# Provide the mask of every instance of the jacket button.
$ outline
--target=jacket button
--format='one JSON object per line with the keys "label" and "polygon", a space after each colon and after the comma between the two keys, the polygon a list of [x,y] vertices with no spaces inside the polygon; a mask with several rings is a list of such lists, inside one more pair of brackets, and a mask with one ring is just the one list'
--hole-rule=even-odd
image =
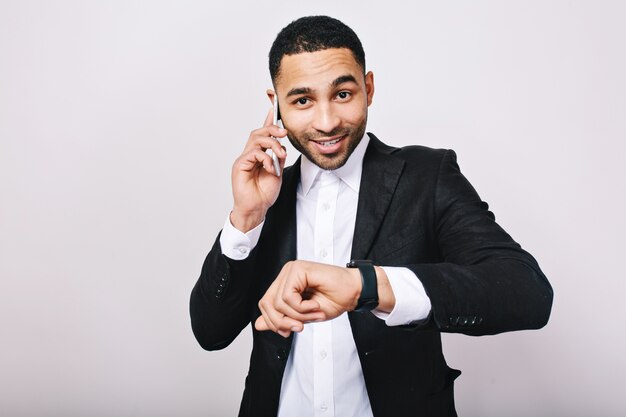
{"label": "jacket button", "polygon": [[462,317],[460,321],[460,323],[462,326],[466,326],[468,323],[468,318],[466,317]]}
{"label": "jacket button", "polygon": [[470,326],[471,324],[472,326],[476,324],[477,322],[477,317],[475,316],[473,316],[470,322]]}
{"label": "jacket button", "polygon": [[285,349],[278,349],[276,353],[276,358],[279,360],[283,361],[287,359],[287,353]]}

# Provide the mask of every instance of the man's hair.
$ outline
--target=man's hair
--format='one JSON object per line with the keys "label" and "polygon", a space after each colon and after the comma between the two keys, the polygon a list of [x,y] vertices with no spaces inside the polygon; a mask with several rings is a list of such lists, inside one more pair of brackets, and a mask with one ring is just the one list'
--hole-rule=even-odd
{"label": "man's hair", "polygon": [[273,43],[269,53],[269,69],[273,83],[279,75],[281,59],[286,55],[293,55],[306,52],[315,52],[332,48],[346,48],[351,51],[356,61],[365,73],[365,54],[361,43],[355,32],[339,20],[326,16],[306,16],[292,22],[280,31]]}

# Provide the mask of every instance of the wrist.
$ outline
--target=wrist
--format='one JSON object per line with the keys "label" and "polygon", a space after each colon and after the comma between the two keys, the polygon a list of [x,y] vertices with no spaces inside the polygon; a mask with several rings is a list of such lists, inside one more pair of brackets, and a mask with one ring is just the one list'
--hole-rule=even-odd
{"label": "wrist", "polygon": [[396,300],[391,285],[384,269],[379,266],[375,266],[376,273],[377,277],[377,286],[379,299],[379,303],[376,309],[378,311],[389,313],[394,309]]}
{"label": "wrist", "polygon": [[354,292],[351,299],[351,305],[348,311],[353,311],[357,308],[359,300],[362,290],[362,282],[361,275],[359,270],[355,268],[346,268],[346,270],[350,275],[352,284],[352,288],[354,288]]}
{"label": "wrist", "polygon": [[230,221],[233,226],[241,232],[246,233],[262,223],[265,217],[265,212],[261,211],[242,211],[234,207],[230,214]]}

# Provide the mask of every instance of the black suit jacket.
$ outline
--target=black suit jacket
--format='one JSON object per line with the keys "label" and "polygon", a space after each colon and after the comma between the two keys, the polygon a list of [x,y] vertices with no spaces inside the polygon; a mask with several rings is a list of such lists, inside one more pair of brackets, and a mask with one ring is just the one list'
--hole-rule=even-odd
{"label": "black suit jacket", "polygon": [[[352,253],[352,259],[370,259],[380,266],[404,266],[412,270],[422,282],[433,306],[429,319],[415,325],[390,327],[370,313],[350,312],[349,318],[374,416],[455,416],[452,383],[461,372],[448,368],[442,353],[440,332],[454,332],[475,335],[486,335],[515,330],[539,328],[547,324],[552,302],[552,289],[533,257],[522,249],[495,221],[491,212],[459,170],[454,152],[417,146],[399,148],[389,147],[370,134],[371,139],[364,160]],[[190,308],[193,331],[201,346],[208,350],[222,349],[230,344],[241,330],[260,315],[257,303],[285,263],[296,258],[296,190],[300,172],[299,161],[285,171],[280,195],[267,214],[259,242],[246,261],[232,261],[221,253],[218,237],[203,266],[201,275],[191,294]],[[275,416],[277,411],[282,378],[292,341],[271,332],[258,332],[253,328],[253,348],[239,416]]]}

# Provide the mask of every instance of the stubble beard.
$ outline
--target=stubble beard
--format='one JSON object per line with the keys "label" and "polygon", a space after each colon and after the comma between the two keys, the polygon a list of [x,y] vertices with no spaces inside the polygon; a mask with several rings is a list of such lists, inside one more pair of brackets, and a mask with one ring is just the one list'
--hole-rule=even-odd
{"label": "stubble beard", "polygon": [[[367,118],[355,128],[337,128],[330,132],[304,133],[298,137],[288,131],[288,137],[294,148],[316,165],[325,170],[334,170],[343,166],[347,161],[362,139],[365,133]],[[317,140],[334,136],[345,136],[344,141],[348,141],[346,150],[342,153],[330,154],[328,155],[311,152],[305,145],[312,140]]]}

